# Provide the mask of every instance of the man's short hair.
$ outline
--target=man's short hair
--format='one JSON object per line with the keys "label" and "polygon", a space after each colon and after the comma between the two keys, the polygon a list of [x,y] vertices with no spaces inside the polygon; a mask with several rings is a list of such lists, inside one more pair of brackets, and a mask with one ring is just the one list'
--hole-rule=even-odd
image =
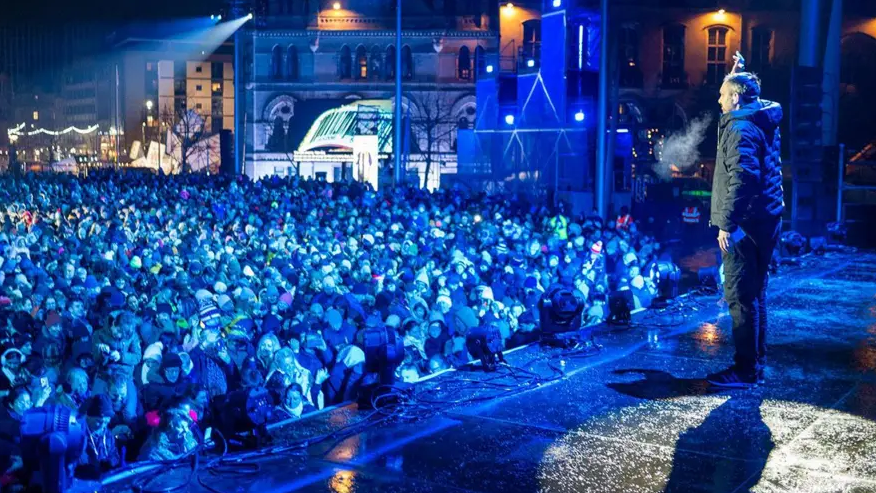
{"label": "man's short hair", "polygon": [[759,78],[756,74],[749,72],[729,73],[724,79],[724,83],[727,84],[732,91],[740,96],[740,100],[747,103],[755,100],[760,96],[761,88],[761,82]]}

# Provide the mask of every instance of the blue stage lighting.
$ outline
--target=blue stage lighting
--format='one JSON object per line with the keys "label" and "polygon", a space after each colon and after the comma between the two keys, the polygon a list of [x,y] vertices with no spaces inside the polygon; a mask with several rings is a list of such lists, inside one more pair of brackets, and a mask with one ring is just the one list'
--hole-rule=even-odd
{"label": "blue stage lighting", "polygon": [[557,8],[561,6],[561,0],[553,0],[552,4],[554,8]]}
{"label": "blue stage lighting", "polygon": [[515,120],[515,118],[513,114],[509,114],[505,116],[504,120],[507,125],[513,125]]}
{"label": "blue stage lighting", "polygon": [[584,112],[579,110],[579,111],[575,113],[574,117],[576,122],[582,122],[584,119]]}
{"label": "blue stage lighting", "polygon": [[215,20],[216,15],[215,17],[215,15],[211,15],[210,18],[211,20]]}
{"label": "blue stage lighting", "polygon": [[486,71],[487,73],[491,73],[495,70],[494,69],[493,65],[487,65],[486,67]]}
{"label": "blue stage lighting", "polygon": [[220,21],[222,20],[222,15],[217,15],[217,20]]}
{"label": "blue stage lighting", "polygon": [[531,68],[534,67],[535,63],[536,62],[532,59],[528,59],[530,60],[527,60],[527,67]]}
{"label": "blue stage lighting", "polygon": [[248,19],[251,19],[255,16],[251,13],[250,12],[247,16]]}

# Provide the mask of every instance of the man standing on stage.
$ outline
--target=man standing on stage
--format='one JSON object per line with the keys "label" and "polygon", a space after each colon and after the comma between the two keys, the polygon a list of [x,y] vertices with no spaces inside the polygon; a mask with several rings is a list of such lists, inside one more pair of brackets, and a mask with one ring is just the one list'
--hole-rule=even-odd
{"label": "man standing on stage", "polygon": [[734,364],[728,369],[708,376],[707,381],[716,386],[734,388],[750,388],[763,381],[767,321],[766,292],[770,261],[781,231],[781,215],[784,208],[782,182],[779,124],[783,116],[780,104],[760,99],[760,80],[755,74],[740,71],[744,62],[737,51],[736,64],[732,73],[726,77],[720,91],[719,102],[723,113],[719,122],[718,146],[712,192],[711,225],[719,228],[718,241],[722,254],[725,276],[724,293],[733,321],[733,337],[736,348]]}

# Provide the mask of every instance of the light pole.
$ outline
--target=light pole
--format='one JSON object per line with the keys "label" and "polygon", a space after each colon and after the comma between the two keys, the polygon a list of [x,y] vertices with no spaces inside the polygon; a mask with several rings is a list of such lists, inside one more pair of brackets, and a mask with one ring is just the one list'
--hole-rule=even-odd
{"label": "light pole", "polygon": [[396,4],[396,38],[395,63],[395,98],[393,151],[394,153],[394,165],[393,186],[400,186],[402,178],[401,168],[402,136],[402,69],[402,0],[397,0]]}

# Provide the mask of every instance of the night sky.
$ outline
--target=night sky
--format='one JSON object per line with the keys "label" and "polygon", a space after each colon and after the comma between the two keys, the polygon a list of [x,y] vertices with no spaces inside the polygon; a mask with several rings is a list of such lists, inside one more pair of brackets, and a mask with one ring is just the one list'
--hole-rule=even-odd
{"label": "night sky", "polygon": [[[130,20],[141,20],[208,15],[223,8],[226,0],[33,0],[15,1],[5,2],[0,23],[33,21],[76,22],[116,22]],[[731,9],[735,6],[748,4],[749,7],[766,8],[796,4],[799,0],[617,0],[618,3],[627,4],[641,2],[652,5],[686,5],[697,8],[719,6]],[[859,15],[876,16],[876,0],[844,0],[847,12],[853,12]]]}

